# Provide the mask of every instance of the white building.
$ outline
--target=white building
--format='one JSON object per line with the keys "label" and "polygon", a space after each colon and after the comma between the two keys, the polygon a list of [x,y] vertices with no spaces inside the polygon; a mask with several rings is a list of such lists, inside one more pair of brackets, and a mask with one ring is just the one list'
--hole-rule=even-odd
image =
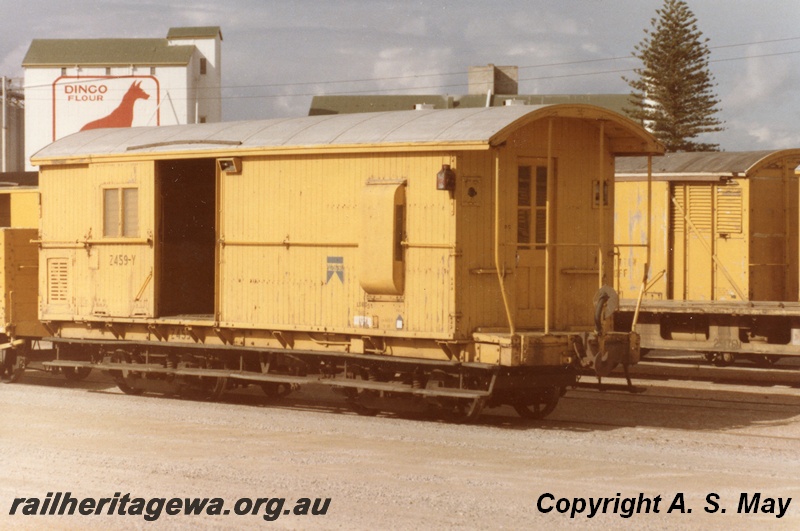
{"label": "white building", "polygon": [[170,28],[166,39],[34,39],[23,61],[25,102],[25,166],[30,169],[30,157],[43,147],[57,139],[82,130],[104,127],[123,127],[196,123],[221,121],[221,32],[219,27],[198,27]]}

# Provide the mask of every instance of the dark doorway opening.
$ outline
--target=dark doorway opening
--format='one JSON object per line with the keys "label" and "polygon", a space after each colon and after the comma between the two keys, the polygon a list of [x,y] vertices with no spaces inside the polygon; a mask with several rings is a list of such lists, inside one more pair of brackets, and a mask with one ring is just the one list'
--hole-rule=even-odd
{"label": "dark doorway opening", "polygon": [[0,227],[11,227],[11,219],[10,194],[0,194]]}
{"label": "dark doorway opening", "polygon": [[215,286],[216,159],[158,161],[157,166],[160,219],[159,231],[160,271],[158,315],[163,316],[189,316],[212,319],[214,315]]}

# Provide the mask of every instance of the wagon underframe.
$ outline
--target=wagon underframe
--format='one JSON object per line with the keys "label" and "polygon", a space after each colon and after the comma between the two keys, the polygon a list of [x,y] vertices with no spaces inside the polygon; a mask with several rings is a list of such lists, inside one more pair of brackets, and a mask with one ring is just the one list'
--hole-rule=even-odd
{"label": "wagon underframe", "polygon": [[[639,311],[636,330],[641,335],[641,347],[644,351],[657,349],[700,352],[712,361],[731,362],[737,357],[750,358],[755,361],[773,363],[780,357],[800,356],[800,303],[793,302],[701,301],[646,301]],[[620,309],[616,316],[616,329],[630,329],[635,312],[635,301],[625,300],[620,302]]]}
{"label": "wagon underframe", "polygon": [[544,367],[528,366],[506,367],[494,364],[443,359],[439,360],[345,352],[272,348],[196,345],[150,341],[68,339],[51,337],[57,348],[57,359],[43,363],[47,369],[60,371],[72,379],[84,378],[93,369],[107,371],[123,391],[130,394],[149,392],[165,394],[185,394],[206,399],[217,399],[227,390],[237,386],[259,385],[269,397],[276,398],[285,395],[301,385],[314,384],[330,387],[346,396],[349,403],[359,414],[374,414],[381,410],[414,411],[433,408],[449,417],[472,419],[485,407],[511,405],[523,416],[540,419],[552,411],[566,387],[574,385],[577,379],[575,368],[568,364]]}

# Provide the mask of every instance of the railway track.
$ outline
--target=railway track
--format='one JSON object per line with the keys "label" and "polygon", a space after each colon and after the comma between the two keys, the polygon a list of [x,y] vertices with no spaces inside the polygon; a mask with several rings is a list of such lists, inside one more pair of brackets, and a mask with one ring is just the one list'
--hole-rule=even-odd
{"label": "railway track", "polygon": [[[559,414],[541,421],[541,428],[575,431],[599,434],[605,432],[636,435],[647,439],[651,435],[658,443],[670,442],[671,447],[680,448],[708,445],[711,452],[724,448],[731,450],[746,448],[751,452],[780,450],[790,452],[800,444],[800,433],[792,427],[800,416],[800,388],[781,385],[754,385],[752,381],[745,385],[733,382],[709,381],[682,379],[676,380],[635,378],[634,384],[639,392],[629,393],[624,379],[616,376],[607,379],[606,392],[596,392],[596,385],[583,378],[579,387],[568,392],[559,405]],[[713,442],[709,443],[709,434],[713,434]]]}

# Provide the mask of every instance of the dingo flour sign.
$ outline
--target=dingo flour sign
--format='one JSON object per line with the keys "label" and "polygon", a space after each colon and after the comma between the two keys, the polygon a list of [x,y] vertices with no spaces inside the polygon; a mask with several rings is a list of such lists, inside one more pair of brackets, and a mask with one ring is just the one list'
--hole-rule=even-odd
{"label": "dingo flour sign", "polygon": [[53,140],[84,130],[113,127],[114,128],[153,125],[160,125],[159,105],[160,101],[159,81],[154,76],[90,77],[61,76],[53,84]]}

